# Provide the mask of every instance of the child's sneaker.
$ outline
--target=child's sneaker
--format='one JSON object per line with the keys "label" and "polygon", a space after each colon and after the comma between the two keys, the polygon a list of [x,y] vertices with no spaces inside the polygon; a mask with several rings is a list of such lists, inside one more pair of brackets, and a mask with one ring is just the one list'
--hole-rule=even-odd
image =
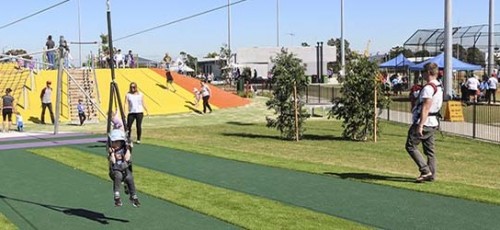
{"label": "child's sneaker", "polygon": [[134,197],[130,197],[130,200],[133,206],[135,207],[139,207],[141,205],[137,197],[138,196],[132,196]]}
{"label": "child's sneaker", "polygon": [[116,207],[121,207],[123,205],[121,200],[120,197],[116,197],[115,196],[114,201]]}

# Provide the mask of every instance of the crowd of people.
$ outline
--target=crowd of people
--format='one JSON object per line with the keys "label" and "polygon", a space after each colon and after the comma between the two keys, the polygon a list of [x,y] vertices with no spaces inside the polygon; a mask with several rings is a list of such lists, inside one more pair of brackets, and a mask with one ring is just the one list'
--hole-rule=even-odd
{"label": "crowd of people", "polygon": [[116,68],[136,68],[136,59],[132,51],[133,50],[129,50],[127,54],[123,54],[121,49],[117,49],[114,53],[113,58],[110,57],[109,50],[108,52],[100,53],[98,59],[99,67],[102,68],[108,68],[110,67],[110,63],[112,62]]}
{"label": "crowd of people", "polygon": [[476,76],[474,74],[470,74],[467,78],[462,81],[460,85],[461,96],[461,100],[466,103],[477,103],[483,101],[491,105],[491,102],[496,103],[496,93],[499,81],[498,77],[496,73],[492,73],[491,77],[484,75],[481,80]]}

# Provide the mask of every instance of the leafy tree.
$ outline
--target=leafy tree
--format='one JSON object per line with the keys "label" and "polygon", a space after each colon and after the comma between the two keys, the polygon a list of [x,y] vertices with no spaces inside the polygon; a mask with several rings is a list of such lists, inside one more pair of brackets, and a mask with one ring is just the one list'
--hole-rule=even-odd
{"label": "leafy tree", "polygon": [[[5,52],[5,55],[20,56],[21,58],[28,59],[32,59],[32,56],[28,55],[27,56],[27,51],[23,49],[12,49]],[[3,58],[5,59],[0,62],[7,62],[11,61],[11,58],[7,59]]]}
{"label": "leafy tree", "polygon": [[210,52],[212,53],[208,53],[204,58],[216,58],[219,54],[215,52]]}
{"label": "leafy tree", "polygon": [[242,72],[241,74],[241,78],[242,76],[245,82],[248,81],[252,78],[252,71],[250,67],[244,67]]}
{"label": "leafy tree", "polygon": [[101,43],[101,51],[105,53],[107,53],[109,49],[108,44],[108,35],[106,34],[102,34],[100,35]]}
{"label": "leafy tree", "polygon": [[422,50],[420,50],[414,53],[414,56],[418,58],[419,57],[430,57],[431,55],[431,54],[428,50],[424,49]]}
{"label": "leafy tree", "polygon": [[479,50],[479,49],[475,47],[471,47],[467,49],[467,62],[473,64],[485,66],[485,57],[484,53]]}
{"label": "leafy tree", "polygon": [[[267,127],[279,130],[283,139],[291,140],[295,139],[295,134],[297,129],[299,136],[299,140],[303,135],[304,131],[304,125],[305,121],[309,115],[303,110],[304,103],[301,99],[307,85],[305,74],[305,68],[301,60],[297,58],[294,54],[290,53],[285,49],[282,49],[280,53],[275,58],[271,59],[275,66],[272,70],[273,78],[275,85],[272,92],[273,96],[270,100],[266,102],[268,109],[273,109],[277,115],[276,119],[266,117],[267,123]],[[297,95],[297,110],[295,109],[294,98],[294,84],[296,85]],[[298,114],[297,124],[298,122],[298,130],[295,126],[295,110]]]}
{"label": "leafy tree", "polygon": [[310,45],[306,42],[302,42],[301,45],[303,47],[309,47]]}
{"label": "leafy tree", "polygon": [[225,60],[227,61],[230,57],[231,51],[229,49],[227,44],[223,44],[220,49],[219,56],[220,58]]}
{"label": "leafy tree", "polygon": [[379,72],[377,64],[369,61],[367,58],[360,58],[357,62],[353,62],[347,65],[346,76],[341,88],[342,98],[334,101],[334,105],[329,112],[329,118],[343,119],[343,137],[352,140],[366,140],[369,136],[373,134],[374,130],[373,124],[375,115],[374,102],[375,87],[377,87],[377,104],[380,109],[388,105],[388,100],[384,97],[382,89],[382,84],[378,79]]}
{"label": "leafy tree", "polygon": [[198,59],[195,57],[189,54],[186,54],[185,64],[190,67],[196,70],[198,69]]}
{"label": "leafy tree", "polygon": [[453,44],[452,49],[452,53],[453,57],[454,57],[462,61],[466,61],[467,59],[467,51],[462,45],[457,43],[458,44]]}
{"label": "leafy tree", "polygon": [[393,58],[399,55],[399,54],[403,53],[404,56],[408,58],[409,57],[414,57],[416,56],[411,50],[400,46],[395,46],[397,47],[392,47],[390,51],[389,50],[389,55],[388,60]]}
{"label": "leafy tree", "polygon": [[[341,42],[340,38],[332,38],[327,41],[327,45],[330,46],[335,46],[337,51],[337,55],[336,59],[337,61],[330,66],[327,62],[327,68],[331,69],[336,73],[340,71],[341,69],[341,56],[342,52],[341,47]],[[344,38],[345,53],[345,57],[346,65],[351,60],[355,59],[356,54],[350,50],[350,43],[346,40]]]}

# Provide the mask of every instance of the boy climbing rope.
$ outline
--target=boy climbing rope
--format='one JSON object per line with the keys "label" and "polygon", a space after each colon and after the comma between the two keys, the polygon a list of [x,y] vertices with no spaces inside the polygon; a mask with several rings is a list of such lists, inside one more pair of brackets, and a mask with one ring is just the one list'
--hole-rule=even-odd
{"label": "boy climbing rope", "polygon": [[125,184],[125,193],[130,195],[130,200],[134,207],[139,207],[140,203],[137,196],[133,177],[131,167],[131,147],[127,145],[126,140],[126,135],[121,129],[115,129],[110,132],[109,138],[111,142],[110,148],[108,149],[109,157],[109,163],[110,171],[109,175],[113,182],[114,202],[116,207],[122,206],[122,202],[120,196],[120,187],[123,181]]}

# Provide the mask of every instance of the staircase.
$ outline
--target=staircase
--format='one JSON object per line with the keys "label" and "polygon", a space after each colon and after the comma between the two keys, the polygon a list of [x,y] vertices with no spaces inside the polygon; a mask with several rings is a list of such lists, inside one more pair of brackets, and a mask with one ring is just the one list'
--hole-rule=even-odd
{"label": "staircase", "polygon": [[[6,89],[10,87],[12,91],[11,95],[15,98],[17,106],[23,109],[27,107],[27,102],[26,98],[22,97],[25,90],[32,90],[26,85],[28,79],[30,75],[30,71],[26,69],[19,70],[14,67],[18,66],[12,63],[11,63],[0,63],[0,95],[4,95]],[[0,99],[0,107],[2,102]]]}
{"label": "staircase", "polygon": [[[72,69],[68,71],[69,75],[68,78],[68,103],[70,112],[69,116],[72,124],[79,124],[79,120],[77,107],[79,99],[83,99],[83,104],[85,108],[85,113],[87,117],[86,123],[97,123],[99,118],[98,109],[99,104],[99,100],[97,95],[97,91],[96,80],[93,74],[91,69]],[[86,94],[90,96],[91,100],[84,95]],[[97,103],[97,106],[90,101]]]}

